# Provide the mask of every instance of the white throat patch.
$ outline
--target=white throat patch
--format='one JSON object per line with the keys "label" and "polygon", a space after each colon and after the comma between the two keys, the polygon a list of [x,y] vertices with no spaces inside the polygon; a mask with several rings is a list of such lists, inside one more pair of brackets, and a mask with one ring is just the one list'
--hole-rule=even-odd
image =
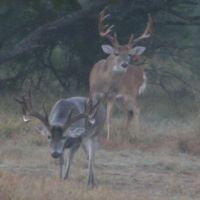
{"label": "white throat patch", "polygon": [[115,65],[113,68],[113,72],[119,73],[117,72],[126,72],[128,70],[126,68],[120,67]]}
{"label": "white throat patch", "polygon": [[139,93],[138,91],[139,95],[143,93],[146,88],[147,84],[147,78],[145,72],[143,75],[143,82],[139,89]]}

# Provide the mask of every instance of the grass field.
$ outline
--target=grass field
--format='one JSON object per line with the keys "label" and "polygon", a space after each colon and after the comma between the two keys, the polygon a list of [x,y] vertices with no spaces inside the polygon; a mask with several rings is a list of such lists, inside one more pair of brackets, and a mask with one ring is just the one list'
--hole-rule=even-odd
{"label": "grass field", "polygon": [[[105,129],[100,139],[101,147],[97,152],[95,161],[96,171],[97,186],[93,191],[88,191],[86,185],[87,163],[85,155],[81,149],[80,149],[75,158],[71,170],[70,179],[60,183],[58,176],[58,162],[50,157],[46,139],[35,132],[34,127],[40,125],[38,121],[34,120],[30,123],[24,124],[20,117],[20,110],[13,101],[11,96],[7,95],[0,100],[0,200],[66,200],[70,199],[75,200],[120,200],[124,199],[129,200],[200,200],[200,124],[199,126],[200,118],[198,115],[197,108],[193,105],[182,102],[176,105],[165,102],[165,99],[153,99],[143,98],[141,101],[141,130],[138,139],[135,143],[131,143],[124,129],[124,115],[116,111],[112,124],[112,132],[110,142],[105,141]],[[57,97],[51,97],[47,106],[49,108]],[[40,101],[39,94],[36,98],[38,103]]]}

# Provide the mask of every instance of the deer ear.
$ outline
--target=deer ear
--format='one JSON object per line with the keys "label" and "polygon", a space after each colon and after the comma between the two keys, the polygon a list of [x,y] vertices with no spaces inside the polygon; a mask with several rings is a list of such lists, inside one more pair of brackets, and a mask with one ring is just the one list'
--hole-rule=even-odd
{"label": "deer ear", "polygon": [[107,55],[113,54],[113,47],[109,45],[103,45],[101,46],[104,53],[109,54]]}
{"label": "deer ear", "polygon": [[134,47],[134,48],[130,50],[129,54],[134,55],[142,55],[143,53],[146,49],[146,47],[140,46],[136,46],[138,47]]}

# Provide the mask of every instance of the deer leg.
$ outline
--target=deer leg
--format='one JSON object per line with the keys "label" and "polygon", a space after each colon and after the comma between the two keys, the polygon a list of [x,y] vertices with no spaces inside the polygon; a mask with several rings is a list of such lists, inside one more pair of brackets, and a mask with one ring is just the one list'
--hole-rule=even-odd
{"label": "deer leg", "polygon": [[64,155],[64,151],[59,158],[60,171],[60,175],[58,176],[60,176],[60,180],[62,180],[62,174],[64,162],[64,157],[63,153]]}
{"label": "deer leg", "polygon": [[110,138],[110,134],[111,120],[113,109],[113,102],[112,101],[108,101],[107,106],[107,117],[106,121],[107,125],[107,140],[111,139]]}
{"label": "deer leg", "polygon": [[75,153],[78,149],[80,145],[74,144],[76,145],[74,145],[70,148],[68,152],[65,153],[67,153],[66,158],[67,156],[66,160],[63,152],[62,157],[60,157],[60,179],[63,180],[67,179],[68,178],[71,164],[72,161]]}
{"label": "deer leg", "polygon": [[85,140],[83,145],[85,146],[86,152],[88,155],[88,178],[87,183],[88,189],[92,189],[94,187],[95,183],[94,168],[94,163],[95,147],[95,140],[93,139],[88,139],[86,140]]}
{"label": "deer leg", "polygon": [[127,122],[126,127],[129,134],[133,139],[136,139],[137,137],[137,133],[138,135],[140,127],[139,120],[140,112],[139,107],[135,106],[134,107],[133,109],[127,111]]}
{"label": "deer leg", "polygon": [[139,107],[136,106],[134,109],[134,116],[133,121],[134,131],[136,135],[137,138],[137,135],[140,131],[140,111]]}
{"label": "deer leg", "polygon": [[131,130],[131,123],[133,119],[134,115],[133,117],[134,113],[133,110],[128,110],[127,113],[127,118],[126,129],[128,132],[130,136],[134,138],[134,137]]}
{"label": "deer leg", "polygon": [[89,153],[88,157],[89,155],[88,170],[88,187],[89,189],[93,188],[95,184],[94,173],[94,148],[92,142],[91,143],[89,149]]}

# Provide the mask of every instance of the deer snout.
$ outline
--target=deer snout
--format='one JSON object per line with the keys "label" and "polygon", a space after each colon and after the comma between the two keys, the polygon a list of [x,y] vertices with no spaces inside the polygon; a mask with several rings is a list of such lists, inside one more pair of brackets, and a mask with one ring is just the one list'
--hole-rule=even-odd
{"label": "deer snout", "polygon": [[61,156],[61,153],[57,152],[53,152],[52,154],[51,152],[51,156],[54,158],[57,158]]}

